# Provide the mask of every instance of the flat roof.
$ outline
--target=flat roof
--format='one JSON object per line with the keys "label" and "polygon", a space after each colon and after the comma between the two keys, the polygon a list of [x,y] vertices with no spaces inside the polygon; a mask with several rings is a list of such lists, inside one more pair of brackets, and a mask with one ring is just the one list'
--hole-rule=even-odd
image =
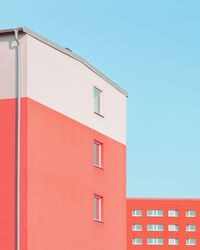
{"label": "flat roof", "polygon": [[19,30],[17,31],[25,33],[44,43],[67,55],[82,63],[83,64],[98,75],[99,76],[113,87],[123,94],[127,97],[128,97],[128,92],[123,89],[117,84],[110,79],[105,75],[97,69],[87,61],[83,58],[67,49],[49,40],[37,33],[26,27],[21,27],[17,28],[3,30],[0,30],[0,35],[6,34],[10,34],[14,33],[14,30]]}

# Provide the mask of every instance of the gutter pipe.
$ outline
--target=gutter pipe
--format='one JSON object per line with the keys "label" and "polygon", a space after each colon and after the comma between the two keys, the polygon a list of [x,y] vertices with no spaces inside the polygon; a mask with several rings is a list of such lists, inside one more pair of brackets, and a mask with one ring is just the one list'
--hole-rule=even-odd
{"label": "gutter pipe", "polygon": [[17,187],[16,194],[17,192],[16,211],[16,236],[16,249],[19,250],[20,250],[20,121],[21,117],[20,113],[21,99],[21,86],[20,65],[20,61],[21,61],[20,57],[21,51],[18,34],[18,29],[15,29],[14,31],[14,35],[17,45],[17,53],[16,68],[16,72],[17,92],[17,164],[16,175]]}

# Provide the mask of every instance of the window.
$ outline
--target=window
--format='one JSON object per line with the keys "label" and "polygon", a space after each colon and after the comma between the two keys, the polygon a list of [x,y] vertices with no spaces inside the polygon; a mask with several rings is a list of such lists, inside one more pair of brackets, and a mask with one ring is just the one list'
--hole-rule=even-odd
{"label": "window", "polygon": [[150,245],[163,245],[163,241],[164,243],[163,238],[148,238],[147,240],[147,244]]}
{"label": "window", "polygon": [[96,141],[94,143],[94,166],[101,168],[102,167],[101,164],[101,160],[102,148],[102,144]]}
{"label": "window", "polygon": [[94,112],[98,114],[101,114],[102,112],[102,91],[96,88],[94,88]]}
{"label": "window", "polygon": [[178,225],[168,225],[168,231],[178,231]]}
{"label": "window", "polygon": [[132,216],[142,216],[142,210],[132,210]]}
{"label": "window", "polygon": [[196,239],[192,239],[188,238],[190,239],[186,239],[186,245],[196,245]]}
{"label": "window", "polygon": [[133,238],[132,243],[134,245],[142,245],[142,238]]}
{"label": "window", "polygon": [[168,210],[168,217],[178,217],[178,210]]}
{"label": "window", "polygon": [[133,224],[132,227],[132,231],[142,231],[142,225],[140,224]]}
{"label": "window", "polygon": [[163,216],[163,210],[147,210],[147,216]]}
{"label": "window", "polygon": [[168,241],[168,245],[178,245],[178,239],[176,238],[169,238]]}
{"label": "window", "polygon": [[95,195],[94,198],[94,220],[98,221],[102,221],[102,197]]}
{"label": "window", "polygon": [[186,217],[196,217],[196,211],[194,210],[187,210],[186,213]]}
{"label": "window", "polygon": [[147,231],[163,231],[163,225],[161,224],[148,224],[147,227]]}
{"label": "window", "polygon": [[196,231],[196,225],[186,225],[186,231],[192,231],[192,232]]}

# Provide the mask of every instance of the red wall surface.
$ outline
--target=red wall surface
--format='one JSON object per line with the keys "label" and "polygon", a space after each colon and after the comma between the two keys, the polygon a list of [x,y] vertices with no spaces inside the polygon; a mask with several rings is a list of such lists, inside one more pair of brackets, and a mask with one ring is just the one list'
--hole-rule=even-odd
{"label": "red wall surface", "polygon": [[[53,110],[30,99],[27,99],[28,105],[28,249],[31,250],[97,250],[126,250],[126,184],[125,180],[126,176],[126,146],[79,123]],[[103,166],[104,170],[94,167],[94,141],[96,140],[103,143]],[[104,223],[94,221],[94,193],[103,197],[103,219]]]}
{"label": "red wall surface", "polygon": [[[4,100],[0,100],[0,145],[0,249],[5,250],[11,250],[15,249],[16,236],[16,229],[15,231],[16,223],[16,183],[15,179],[16,159],[17,161],[16,154],[16,112],[17,107],[16,104],[16,99],[8,99]],[[21,250],[27,250],[27,181],[27,170],[26,166],[27,154],[26,155],[27,146],[26,142],[27,138],[26,134],[27,132],[27,103],[23,98],[21,105],[21,125],[22,129],[21,136],[21,200]]]}
{"label": "red wall surface", "polygon": [[[22,98],[21,111],[21,216],[21,250],[106,250],[126,250],[126,184],[125,180],[126,174],[126,146],[75,121],[47,107],[27,98]],[[0,197],[1,201],[0,212],[0,250],[14,250],[15,242],[16,211],[15,196],[16,139],[16,99],[0,100],[0,131],[1,135],[0,146]],[[103,197],[103,223],[94,221],[94,193]],[[103,149],[103,169],[94,167],[94,140],[101,141]]]}
{"label": "red wall surface", "polygon": [[[200,249],[200,199],[127,199],[127,250],[138,249],[138,250],[155,249],[171,250],[178,249],[184,250],[189,249]],[[147,224],[164,224],[164,231],[160,232],[151,232],[147,231]],[[147,209],[152,209],[163,210],[163,217],[147,217]],[[147,245],[147,238],[164,238],[164,245]],[[186,238],[196,238],[196,246],[186,246]],[[179,244],[174,246],[172,245],[168,245],[168,238],[179,238]],[[142,210],[142,217],[132,217],[132,209],[137,209]],[[168,231],[168,224],[177,224],[179,227],[178,232]],[[132,245],[132,238],[143,238],[143,245]],[[142,224],[142,232],[132,231],[132,224]],[[185,217],[186,210],[196,210],[196,217]],[[196,232],[186,232],[186,225],[190,225],[188,224],[196,225]],[[168,210],[178,210],[178,217],[168,217]]]}

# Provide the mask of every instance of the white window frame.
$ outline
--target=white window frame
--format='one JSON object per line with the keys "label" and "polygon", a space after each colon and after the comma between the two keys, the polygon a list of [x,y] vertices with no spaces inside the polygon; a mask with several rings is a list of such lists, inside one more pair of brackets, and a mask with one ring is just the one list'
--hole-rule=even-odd
{"label": "white window frame", "polygon": [[[196,239],[194,238],[187,238],[186,241],[186,245],[196,245]],[[191,243],[191,240],[195,240],[195,244]]]}
{"label": "white window frame", "polygon": [[[168,210],[168,217],[178,217],[178,210]],[[176,215],[176,213],[177,213],[177,214]]]}
{"label": "white window frame", "polygon": [[[132,245],[142,245],[143,244],[142,240],[143,242],[142,238],[133,238],[132,241]],[[140,241],[141,239],[141,242],[138,242],[138,239]]]}
{"label": "white window frame", "polygon": [[[147,216],[152,217],[163,217],[163,210],[159,209],[157,210],[153,210],[149,209],[148,211],[147,209]],[[159,211],[162,211],[162,215],[159,214]],[[152,211],[152,214],[150,214],[150,211]]]}
{"label": "white window frame", "polygon": [[[133,209],[132,212],[132,216],[135,217],[141,217],[142,215],[142,210],[140,209]],[[139,213],[138,215],[138,211],[140,211]],[[141,215],[140,213],[141,211]]]}
{"label": "white window frame", "polygon": [[[186,210],[186,217],[196,217],[196,211],[194,210]],[[191,215],[191,212],[194,212],[194,215]]]}
{"label": "white window frame", "polygon": [[[147,238],[147,245],[164,245],[164,242],[163,238],[153,238]],[[159,243],[159,240],[161,239],[162,241],[162,243]],[[152,240],[152,243],[149,243],[149,240]]]}
{"label": "white window frame", "polygon": [[168,245],[178,245],[179,243],[179,242],[178,238],[169,238],[168,241]]}
{"label": "white window frame", "polygon": [[[176,224],[169,224],[168,227],[168,231],[178,231],[178,225]],[[169,228],[172,227],[172,229]]]}
{"label": "white window frame", "polygon": [[[101,223],[102,219],[102,197],[97,195],[94,195],[94,220],[96,221],[100,221]],[[97,208],[97,204],[96,200],[100,201],[98,202],[98,206],[99,204],[98,211]],[[100,213],[98,213],[98,217],[97,215],[97,211]]]}
{"label": "white window frame", "polygon": [[102,116],[102,97],[103,93],[102,90],[101,90],[98,88],[94,86],[93,94],[94,94],[96,90],[98,94],[98,103],[99,109],[98,111],[95,103],[95,96],[94,99],[94,113],[98,114]]}
{"label": "white window frame", "polygon": [[142,224],[133,224],[132,227],[132,231],[142,231]]}
{"label": "white window frame", "polygon": [[[102,158],[101,160],[102,156],[102,143],[99,142],[95,140],[94,143],[94,166],[100,168],[102,168]],[[99,151],[98,151],[99,165],[95,163],[95,145],[98,145]]]}
{"label": "white window frame", "polygon": [[[189,232],[195,232],[196,230],[196,225],[192,224],[194,225],[191,224],[190,225],[186,225],[186,231]],[[191,226],[195,227],[195,229],[193,230],[191,230]]]}
{"label": "white window frame", "polygon": [[[147,227],[147,231],[163,231],[164,227],[163,228],[163,224],[148,224]],[[152,230],[149,229],[148,226],[152,226]],[[162,230],[159,229],[159,226],[162,226]]]}

